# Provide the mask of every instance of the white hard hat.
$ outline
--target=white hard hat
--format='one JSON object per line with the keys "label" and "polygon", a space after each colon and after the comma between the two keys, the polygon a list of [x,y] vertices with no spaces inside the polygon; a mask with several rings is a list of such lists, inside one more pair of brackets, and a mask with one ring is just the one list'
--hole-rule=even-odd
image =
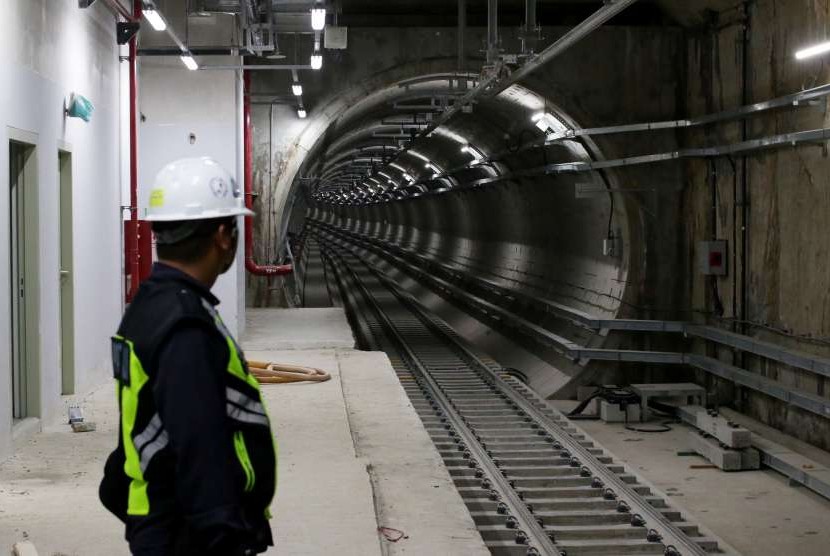
{"label": "white hard hat", "polygon": [[200,220],[242,215],[253,215],[253,212],[244,207],[244,198],[235,181],[225,169],[210,157],[180,159],[167,165],[158,173],[149,196],[146,220],[155,222]]}

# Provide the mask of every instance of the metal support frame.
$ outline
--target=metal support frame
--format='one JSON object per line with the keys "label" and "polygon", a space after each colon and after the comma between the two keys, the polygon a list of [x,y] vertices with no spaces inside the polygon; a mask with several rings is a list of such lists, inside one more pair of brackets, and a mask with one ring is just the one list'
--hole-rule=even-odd
{"label": "metal support frame", "polygon": [[537,0],[526,0],[525,9],[525,23],[521,38],[522,46],[522,54],[525,56],[533,56],[539,37],[539,31],[537,21]]}
{"label": "metal support frame", "polygon": [[486,59],[488,64],[492,65],[498,61],[500,53],[499,44],[498,17],[498,0],[488,0],[488,13],[487,42]]}
{"label": "metal support frame", "polygon": [[311,65],[293,65],[277,64],[269,65],[264,65],[200,65],[199,70],[217,70],[234,71],[238,70],[259,71],[286,71],[311,70]]}
{"label": "metal support frame", "polygon": [[830,95],[830,85],[821,86],[762,102],[745,105],[735,109],[688,119],[663,121],[570,130],[563,133],[550,136],[547,140],[546,144],[582,137],[665,130],[680,129],[698,127],[745,118],[772,110],[784,108],[813,106],[814,102]]}
{"label": "metal support frame", "polygon": [[465,41],[466,37],[467,17],[466,0],[458,0],[458,24],[457,31],[458,35],[457,39],[458,45],[458,65],[457,69],[459,73],[464,72],[466,68],[466,49]]}
{"label": "metal support frame", "polygon": [[830,418],[830,400],[818,395],[788,386],[759,374],[742,369],[705,356],[693,354],[687,354],[684,361],[691,366],[735,383],[741,386],[745,386],[791,405],[826,418]]}
{"label": "metal support frame", "polygon": [[536,57],[530,60],[523,66],[504,80],[497,82],[495,86],[486,92],[491,96],[499,93],[516,83],[526,78],[531,74],[585,38],[595,30],[627,8],[638,0],[608,0],[605,5],[579,25],[568,32]]}
{"label": "metal support frame", "polygon": [[[498,33],[497,0],[488,0],[488,63],[495,66],[488,76],[480,81],[477,86],[458,99],[427,127],[414,137],[405,150],[412,146],[416,140],[427,136],[481,97],[495,95],[529,75],[576,44],[616,15],[635,2],[637,0],[610,0],[591,16],[568,32],[563,37],[547,48],[537,57],[527,62],[525,66],[506,79],[502,79],[498,47]],[[433,107],[418,107],[419,110],[428,110]]]}
{"label": "metal support frame", "polygon": [[[463,302],[485,318],[493,318],[546,346],[551,347],[562,355],[583,365],[593,360],[666,364],[685,364],[765,394],[812,413],[830,418],[830,400],[799,389],[790,387],[756,373],[697,354],[585,348],[472,293],[461,284],[457,285],[438,277],[433,269],[434,263],[425,261],[421,264],[414,264],[392,253],[392,248],[379,240],[362,238],[321,221],[315,221],[315,225],[322,227],[337,237],[374,252],[407,273],[429,284],[432,288]],[[830,361],[712,327],[669,321],[644,321],[599,319],[560,304],[544,302],[545,307],[577,324],[597,331],[614,330],[681,333],[723,344],[825,376],[830,368]],[[521,293],[505,290],[501,296],[522,297]],[[494,293],[505,289],[492,285]]]}
{"label": "metal support frame", "polygon": [[[454,190],[475,188],[524,177],[573,173],[591,172],[608,169],[668,162],[686,159],[719,157],[732,155],[745,156],[752,153],[779,148],[794,147],[801,144],[830,141],[830,127],[761,138],[735,144],[701,148],[694,148],[655,154],[608,160],[556,163],[543,167],[511,172],[468,182]],[[467,167],[455,169],[441,177],[466,169]],[[444,191],[432,191],[431,195],[444,193]]]}

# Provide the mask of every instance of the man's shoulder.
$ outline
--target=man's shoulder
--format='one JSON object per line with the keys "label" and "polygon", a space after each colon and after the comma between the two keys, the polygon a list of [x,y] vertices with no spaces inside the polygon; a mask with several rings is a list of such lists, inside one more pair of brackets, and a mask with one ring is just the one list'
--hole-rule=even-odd
{"label": "man's shoulder", "polygon": [[211,314],[210,305],[199,293],[183,284],[174,282],[157,284],[144,284],[122,319],[121,330],[126,332],[137,327],[143,331],[154,330],[162,333],[170,330],[182,321],[202,322],[208,325],[213,325],[213,318]]}

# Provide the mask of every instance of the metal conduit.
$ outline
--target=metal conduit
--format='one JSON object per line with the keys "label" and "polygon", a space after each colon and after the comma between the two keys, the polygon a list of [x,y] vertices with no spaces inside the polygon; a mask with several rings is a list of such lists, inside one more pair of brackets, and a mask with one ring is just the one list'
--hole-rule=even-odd
{"label": "metal conduit", "polygon": [[711,147],[686,149],[654,154],[599,161],[558,163],[526,170],[518,171],[472,181],[451,190],[442,190],[431,191],[428,195],[435,195],[453,191],[475,188],[512,179],[542,175],[589,172],[606,169],[658,163],[684,159],[705,158],[733,155],[745,155],[759,151],[830,140],[830,127],[822,129],[798,132],[761,138],[741,143]]}

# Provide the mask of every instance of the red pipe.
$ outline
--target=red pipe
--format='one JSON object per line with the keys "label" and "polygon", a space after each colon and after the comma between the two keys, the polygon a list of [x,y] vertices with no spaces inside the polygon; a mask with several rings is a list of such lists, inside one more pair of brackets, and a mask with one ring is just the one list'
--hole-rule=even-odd
{"label": "red pipe", "polygon": [[[243,92],[244,144],[244,178],[245,204],[248,209],[253,209],[253,138],[250,111],[250,98],[248,94],[250,89],[250,71],[243,70],[244,87]],[[260,265],[255,262],[253,250],[253,216],[245,216],[245,265],[248,272],[257,276],[274,276],[287,275],[293,272],[293,265]]]}
{"label": "red pipe", "polygon": [[[130,156],[130,218],[131,224],[129,228],[133,238],[126,243],[131,246],[127,255],[128,263],[128,273],[130,277],[130,286],[127,296],[127,300],[132,300],[137,292],[140,280],[140,259],[142,255],[140,251],[138,212],[138,158],[137,104],[137,34],[129,42],[129,80]],[[141,20],[142,12],[142,0],[134,0],[133,4],[134,10],[133,17],[135,21]]]}
{"label": "red pipe", "polygon": [[131,14],[129,10],[124,7],[118,0],[104,0],[104,3],[114,12],[118,15],[122,16],[125,20],[130,21],[138,21],[141,16],[141,12],[137,17],[135,14]]}

